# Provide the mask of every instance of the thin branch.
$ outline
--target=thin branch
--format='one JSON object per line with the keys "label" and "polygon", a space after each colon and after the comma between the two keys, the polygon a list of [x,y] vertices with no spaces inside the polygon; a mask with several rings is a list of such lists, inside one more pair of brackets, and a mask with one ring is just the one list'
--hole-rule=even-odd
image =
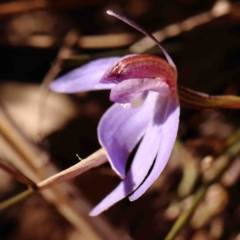
{"label": "thin branch", "polygon": [[91,5],[98,3],[102,3],[104,1],[102,0],[91,0],[85,1],[73,0],[65,1],[37,0],[28,1],[18,1],[2,3],[0,5],[0,15],[5,15],[21,13],[34,10],[46,8],[50,9],[73,8],[78,6]]}
{"label": "thin branch", "polygon": [[62,68],[62,63],[63,59],[70,57],[72,53],[71,48],[76,44],[78,36],[76,32],[74,31],[69,31],[65,38],[64,38],[62,47],[61,47],[55,60],[49,71],[47,73],[42,82],[40,89],[39,98],[38,113],[37,132],[37,136],[41,138],[41,131],[43,124],[45,116],[45,110],[47,103],[48,95],[50,91],[49,89],[49,85],[57,76],[60,72]]}
{"label": "thin branch", "polygon": [[236,157],[240,152],[240,141],[238,138],[238,141],[234,143],[231,147],[228,148],[224,154],[219,157],[220,160],[221,158],[221,164],[216,166],[214,170],[215,170],[213,176],[208,180],[203,183],[201,187],[197,190],[195,195],[193,197],[193,201],[191,205],[187,210],[183,211],[169,232],[165,239],[166,240],[174,240],[182,229],[190,220],[199,203],[203,200],[208,189],[212,184],[216,182],[221,178],[224,173],[236,158]]}
{"label": "thin branch", "polygon": [[34,189],[30,188],[29,189],[9,199],[7,199],[7,200],[0,203],[0,212],[5,210],[14,205],[24,200],[35,192]]}
{"label": "thin branch", "polygon": [[38,164],[36,164],[36,157],[33,150],[30,145],[30,144],[16,128],[16,126],[4,110],[0,108],[0,133],[9,144],[20,156],[22,158],[25,160],[29,168],[35,171],[38,171]]}
{"label": "thin branch", "polygon": [[[12,168],[10,168],[7,164],[3,164],[0,160],[0,166],[8,172],[12,174],[21,181],[26,184],[25,182],[26,182],[25,178],[30,181],[33,186],[33,187],[7,200],[0,203],[0,211],[6,210],[6,209],[15,204],[23,200],[31,194],[37,191],[41,191],[53,187],[62,182],[68,181],[69,180],[75,177],[80,175],[88,170],[92,168],[94,168],[107,162],[107,158],[105,153],[103,149],[100,149],[85,159],[83,159],[78,163],[73,166],[54,175],[36,184],[21,174],[16,170]],[[18,174],[17,177],[15,176],[17,171]]]}
{"label": "thin branch", "polygon": [[0,168],[4,170],[8,173],[14,178],[18,181],[32,188],[36,188],[36,184],[31,180],[8,163],[4,161],[0,160]]}
{"label": "thin branch", "polygon": [[[176,36],[184,32],[186,32],[190,31],[199,26],[207,23],[210,22],[215,19],[221,17],[230,13],[233,7],[239,7],[238,3],[233,5],[231,3],[225,0],[218,0],[214,5],[210,11],[204,12],[193,16],[180,22],[169,25],[153,33],[153,36],[160,42],[161,42],[168,38]],[[144,37],[146,38],[143,38],[137,42],[130,46],[129,51],[135,53],[142,53],[147,52],[147,51],[155,46],[155,43],[151,41],[148,37]]]}

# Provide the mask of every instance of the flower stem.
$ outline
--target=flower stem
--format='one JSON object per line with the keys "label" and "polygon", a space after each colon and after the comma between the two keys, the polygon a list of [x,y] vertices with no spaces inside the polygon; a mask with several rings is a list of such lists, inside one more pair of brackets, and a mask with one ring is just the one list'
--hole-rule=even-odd
{"label": "flower stem", "polygon": [[33,194],[35,191],[34,189],[30,188],[28,189],[23,192],[19,194],[14,196],[14,197],[7,199],[7,200],[0,203],[0,211],[2,211],[21,201],[25,199],[29,196]]}
{"label": "flower stem", "polygon": [[217,108],[236,109],[240,109],[240,98],[239,96],[231,95],[217,95],[213,96],[203,93],[195,91],[191,89],[186,88],[182,86],[178,85],[178,92],[180,100],[180,102],[190,107],[199,108]]}
{"label": "flower stem", "polygon": [[201,200],[203,200],[208,189],[212,184],[218,181],[231,164],[235,159],[237,154],[239,154],[240,150],[240,140],[238,139],[233,145],[226,150],[224,154],[219,157],[219,161],[221,163],[213,170],[215,170],[213,175],[212,178],[204,182],[200,188],[198,189],[193,197],[193,201],[190,207],[181,213],[181,214],[178,218],[168,234],[165,239],[166,240],[174,240],[178,234],[187,223],[188,223]]}
{"label": "flower stem", "polygon": [[[88,157],[84,159],[80,162],[72,166],[67,169],[60,172],[32,186],[27,190],[3,202],[0,202],[0,211],[6,209],[14,204],[18,203],[18,202],[23,200],[31,194],[38,191],[42,191],[42,190],[51,188],[62,182],[64,182],[73,178],[80,175],[86,171],[90,169],[98,166],[103,164],[108,161],[105,153],[103,149],[99,149],[99,150],[92,154]],[[1,163],[0,166],[1,168]]]}

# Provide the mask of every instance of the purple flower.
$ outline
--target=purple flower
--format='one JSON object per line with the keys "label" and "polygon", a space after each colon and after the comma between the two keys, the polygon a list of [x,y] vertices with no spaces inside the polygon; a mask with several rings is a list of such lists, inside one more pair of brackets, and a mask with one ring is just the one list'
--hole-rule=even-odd
{"label": "purple flower", "polygon": [[[93,61],[59,78],[51,84],[51,89],[57,92],[72,93],[96,90],[111,89],[110,96],[110,100],[115,102],[102,117],[98,126],[98,138],[101,145],[105,150],[112,168],[120,176],[122,180],[118,186],[108,195],[91,211],[90,215],[94,216],[99,214],[114,204],[127,196],[132,201],[140,197],[152,184],[158,177],[164,168],[170,156],[177,134],[179,122],[179,103],[176,84],[177,80],[177,72],[174,64],[171,58],[156,39],[134,23],[122,16],[114,12],[110,11],[108,13],[117,17],[141,31],[155,41],[162,50],[166,57],[168,62],[159,57],[145,54],[141,55],[129,55],[122,58],[118,57],[106,58]],[[140,144],[138,148],[128,172],[126,174],[126,166],[128,158],[130,154],[140,141]]]}

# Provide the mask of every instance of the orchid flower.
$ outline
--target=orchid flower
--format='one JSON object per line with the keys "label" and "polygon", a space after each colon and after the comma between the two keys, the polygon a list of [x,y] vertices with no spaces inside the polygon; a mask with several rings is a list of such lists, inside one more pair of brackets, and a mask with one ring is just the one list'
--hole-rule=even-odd
{"label": "orchid flower", "polygon": [[[112,168],[120,177],[122,180],[116,188],[108,195],[91,211],[90,215],[94,216],[99,214],[120,200],[128,196],[131,201],[138,199],[153,183],[160,175],[167,163],[177,136],[180,110],[177,89],[177,71],[174,62],[165,50],[155,38],[135,23],[120,14],[113,11],[108,11],[107,13],[118,18],[143,33],[154,41],[164,53],[167,61],[157,56],[145,54],[139,55],[128,55],[124,57],[112,57],[95,60],[60,77],[51,84],[51,89],[56,92],[71,93],[97,90],[110,89],[110,100],[115,103],[108,109],[101,119],[98,126],[98,138],[101,145],[106,153]],[[130,154],[140,141],[140,144],[135,155],[128,172],[126,172],[126,165]]]}

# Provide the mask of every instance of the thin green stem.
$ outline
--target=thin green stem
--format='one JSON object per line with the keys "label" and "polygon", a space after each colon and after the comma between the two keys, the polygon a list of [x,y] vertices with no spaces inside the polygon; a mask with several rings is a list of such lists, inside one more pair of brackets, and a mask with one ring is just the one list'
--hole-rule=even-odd
{"label": "thin green stem", "polygon": [[233,162],[240,151],[240,141],[238,138],[238,141],[234,143],[231,147],[228,148],[222,156],[220,156],[219,160],[220,164],[215,167],[213,177],[212,178],[204,182],[200,188],[198,189],[193,197],[193,201],[190,207],[181,213],[175,223],[166,237],[165,240],[174,240],[182,229],[190,220],[199,203],[203,200],[208,189],[213,183],[217,182],[232,163]]}
{"label": "thin green stem", "polygon": [[30,188],[29,189],[15,196],[4,201],[0,203],[0,211],[2,211],[21,201],[25,199],[29,196],[35,192],[34,189]]}
{"label": "thin green stem", "polygon": [[199,188],[194,197],[194,199],[190,208],[183,212],[179,217],[175,223],[165,239],[166,240],[171,240],[175,239],[175,238],[183,227],[187,224],[190,219],[191,219],[192,215],[200,202],[201,202],[204,197],[207,190],[209,186],[208,184],[205,184]]}

